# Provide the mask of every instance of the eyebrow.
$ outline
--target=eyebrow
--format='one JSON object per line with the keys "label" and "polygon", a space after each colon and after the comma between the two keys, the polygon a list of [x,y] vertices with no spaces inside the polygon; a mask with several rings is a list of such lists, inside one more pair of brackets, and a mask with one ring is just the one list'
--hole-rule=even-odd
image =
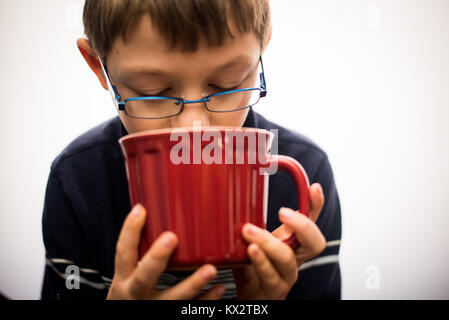
{"label": "eyebrow", "polygon": [[214,71],[222,71],[229,68],[235,66],[233,65],[244,64],[251,65],[252,63],[251,59],[249,56],[245,55],[241,55],[234,59],[215,69],[217,70]]}
{"label": "eyebrow", "polygon": [[[163,70],[157,69],[149,69],[139,65],[135,65],[127,68],[124,73],[127,74],[136,74],[150,76],[158,76],[158,77],[170,75],[170,73]],[[251,65],[252,63],[250,57],[247,55],[240,55],[232,60],[214,69],[214,72],[221,72],[236,65],[240,64],[244,64]]]}

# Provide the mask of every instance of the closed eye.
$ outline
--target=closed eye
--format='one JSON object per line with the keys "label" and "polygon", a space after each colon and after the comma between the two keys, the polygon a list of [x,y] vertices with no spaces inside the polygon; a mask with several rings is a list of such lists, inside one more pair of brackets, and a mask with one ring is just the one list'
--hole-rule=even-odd
{"label": "closed eye", "polygon": [[232,91],[238,89],[240,85],[232,86],[234,87],[225,88],[215,85],[208,85],[211,87],[221,92],[230,91]]}
{"label": "closed eye", "polygon": [[138,93],[139,96],[142,97],[153,97],[162,96],[166,96],[171,89],[172,88],[169,88],[165,89],[155,94],[142,93]]}

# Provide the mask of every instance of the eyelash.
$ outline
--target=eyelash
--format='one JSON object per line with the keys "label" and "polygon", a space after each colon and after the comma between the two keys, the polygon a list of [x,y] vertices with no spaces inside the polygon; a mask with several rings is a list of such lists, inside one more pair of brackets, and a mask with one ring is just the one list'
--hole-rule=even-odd
{"label": "eyelash", "polygon": [[138,93],[139,96],[144,97],[149,97],[160,96],[164,96],[164,94],[170,90],[172,89],[170,88],[168,88],[158,93],[154,94],[148,94],[142,93]]}
{"label": "eyelash", "polygon": [[230,88],[223,88],[219,86],[213,85],[209,85],[211,86],[218,90],[222,92],[235,90],[241,85],[237,85]]}
{"label": "eyelash", "polygon": [[[210,84],[209,86],[214,88],[221,92],[230,91],[231,91],[235,90],[239,88],[240,84],[229,88],[224,88],[216,85]],[[143,97],[162,96],[170,90],[173,88],[168,88],[156,94],[151,94],[138,93],[139,96]]]}

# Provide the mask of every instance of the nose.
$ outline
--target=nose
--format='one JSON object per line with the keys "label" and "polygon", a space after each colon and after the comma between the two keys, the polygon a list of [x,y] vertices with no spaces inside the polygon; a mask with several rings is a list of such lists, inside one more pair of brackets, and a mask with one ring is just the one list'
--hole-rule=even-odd
{"label": "nose", "polygon": [[184,100],[188,102],[184,104],[182,113],[177,116],[172,118],[171,126],[175,128],[186,127],[191,127],[196,126],[199,124],[202,126],[210,126],[210,112],[207,111],[205,107],[205,102],[199,101],[202,96],[197,94],[195,96],[194,94],[184,97]]}

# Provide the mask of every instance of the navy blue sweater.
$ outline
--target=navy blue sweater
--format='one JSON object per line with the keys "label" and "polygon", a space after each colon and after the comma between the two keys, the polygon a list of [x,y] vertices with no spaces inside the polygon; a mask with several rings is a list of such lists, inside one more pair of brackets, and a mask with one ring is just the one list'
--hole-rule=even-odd
{"label": "navy blue sweater", "polygon": [[[119,118],[116,117],[82,135],[74,141],[56,158],[52,164],[47,186],[42,222],[44,243],[46,250],[46,265],[41,295],[42,299],[105,299],[114,273],[114,260],[116,243],[124,220],[131,209],[124,160],[118,142],[119,138],[127,134]],[[251,109],[243,126],[266,129],[278,129],[278,154],[288,155],[299,161],[307,172],[310,183],[319,182],[323,187],[325,198],[325,205],[317,221],[319,227],[327,240],[327,247],[319,256],[307,262],[300,268],[298,280],[289,293],[287,299],[341,299],[341,282],[338,258],[341,235],[341,216],[339,199],[330,163],[325,152],[309,139],[269,121]],[[272,231],[279,226],[278,211],[281,206],[297,210],[297,199],[295,185],[289,174],[283,171],[270,176],[269,187],[267,229]],[[189,275],[184,272],[163,273],[158,284],[160,288],[172,286]],[[235,285],[232,278],[232,273],[222,270],[215,281],[226,283],[228,290],[225,298],[235,298]]]}

